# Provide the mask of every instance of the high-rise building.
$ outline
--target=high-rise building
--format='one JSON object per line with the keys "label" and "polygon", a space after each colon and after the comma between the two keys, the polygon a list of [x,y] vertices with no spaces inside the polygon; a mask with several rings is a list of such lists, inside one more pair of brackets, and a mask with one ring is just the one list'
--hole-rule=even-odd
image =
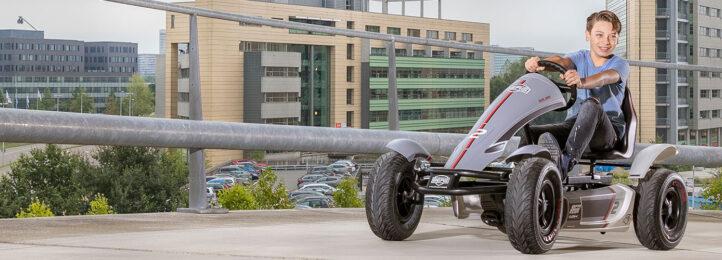
{"label": "high-rise building", "polygon": [[[508,69],[512,62],[516,62],[526,57],[519,55],[515,55],[496,53],[491,53],[492,61],[491,65],[492,69],[492,76],[496,76],[505,73]],[[512,49],[527,50],[535,50],[531,47],[517,47]]]}
{"label": "high-rise building", "polygon": [[138,71],[141,76],[148,77],[155,77],[156,73],[156,63],[157,55],[155,54],[138,54]]}
{"label": "high-rise building", "polygon": [[131,76],[137,72],[137,44],[124,42],[85,42],[73,40],[45,39],[43,31],[15,30],[0,30],[0,89],[8,95],[16,108],[34,108],[40,98],[37,94],[50,90],[57,102],[70,98],[75,89],[79,87],[84,88],[87,94],[94,99],[96,111],[90,112],[100,112],[104,110],[106,98],[111,92],[125,91]]}
{"label": "high-rise building", "polygon": [[[378,129],[388,129],[387,83],[388,63],[385,42],[342,36],[211,19],[198,19],[201,88],[204,120],[282,124],[293,124],[326,127],[348,127]],[[401,43],[395,45],[399,104],[400,130],[410,130],[467,133],[481,114],[487,101],[490,72],[487,67],[488,56],[479,52]],[[349,1],[349,9],[315,5],[309,6],[295,5],[300,2],[309,3],[314,1],[261,1],[199,0],[185,5],[236,13],[241,9],[244,15],[342,28],[415,37],[482,44],[489,42],[489,24],[366,12],[362,6],[368,1]],[[172,118],[188,118],[189,112],[188,15],[167,12],[166,26],[167,40],[166,47],[165,116]],[[215,163],[241,157],[241,151],[212,151],[207,152],[208,158]],[[327,4],[332,1],[316,1]]]}
{"label": "high-rise building", "polygon": [[[711,0],[607,0],[607,7],[619,15],[625,23],[620,43],[619,54],[631,59],[714,66],[722,67],[722,17],[720,13],[722,1]],[[720,73],[696,72],[680,70],[676,74],[667,69],[633,68],[630,75],[630,84],[640,91],[634,96],[642,110],[640,117],[643,124],[638,128],[642,131],[643,141],[656,141],[677,144],[684,144],[710,146],[719,146],[722,126],[720,115],[722,108],[722,98],[720,94],[722,87],[722,80]],[[654,112],[648,113],[653,106]]]}
{"label": "high-rise building", "polygon": [[165,29],[161,29],[160,31],[159,29],[159,54],[163,55],[165,52],[166,46],[165,48],[166,40],[166,31]]}

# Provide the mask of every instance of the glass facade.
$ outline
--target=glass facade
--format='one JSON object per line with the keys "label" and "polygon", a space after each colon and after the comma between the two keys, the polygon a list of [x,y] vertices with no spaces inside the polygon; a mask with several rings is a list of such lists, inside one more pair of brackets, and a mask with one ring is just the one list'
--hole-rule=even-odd
{"label": "glass facade", "polygon": [[301,53],[302,62],[301,73],[301,124],[309,126],[322,126],[326,127],[330,126],[330,91],[331,87],[330,83],[331,63],[331,47],[327,46],[303,45],[289,45],[289,51]]}

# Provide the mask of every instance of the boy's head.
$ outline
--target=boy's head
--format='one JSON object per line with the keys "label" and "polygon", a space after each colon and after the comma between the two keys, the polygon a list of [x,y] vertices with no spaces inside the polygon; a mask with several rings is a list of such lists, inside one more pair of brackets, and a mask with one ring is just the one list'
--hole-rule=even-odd
{"label": "boy's head", "polygon": [[590,50],[599,57],[607,57],[613,54],[614,49],[618,42],[618,38],[622,28],[622,25],[619,19],[613,12],[606,10],[598,12],[596,12],[590,15],[587,19],[585,36],[586,35],[586,40],[590,42]]}

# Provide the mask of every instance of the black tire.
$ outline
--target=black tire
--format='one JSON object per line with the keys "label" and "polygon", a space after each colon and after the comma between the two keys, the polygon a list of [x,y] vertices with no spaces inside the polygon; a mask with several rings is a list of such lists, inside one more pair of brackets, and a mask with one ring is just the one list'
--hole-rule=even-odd
{"label": "black tire", "polygon": [[506,193],[504,222],[508,237],[513,247],[524,254],[539,254],[544,253],[551,249],[561,228],[563,200],[563,188],[559,171],[553,162],[547,159],[534,157],[519,162],[511,173]]}
{"label": "black tire", "polygon": [[413,190],[412,185],[417,179],[412,169],[413,164],[398,152],[390,152],[381,156],[376,162],[368,182],[366,193],[366,215],[370,228],[376,236],[385,240],[400,241],[409,237],[415,230],[420,221],[423,208],[423,195]]}
{"label": "black tire", "polygon": [[674,248],[681,242],[686,228],[687,218],[687,196],[684,181],[679,174],[667,169],[658,169],[649,171],[643,180],[640,181],[634,213],[634,219],[635,233],[641,244],[650,249],[655,250],[668,250]]}

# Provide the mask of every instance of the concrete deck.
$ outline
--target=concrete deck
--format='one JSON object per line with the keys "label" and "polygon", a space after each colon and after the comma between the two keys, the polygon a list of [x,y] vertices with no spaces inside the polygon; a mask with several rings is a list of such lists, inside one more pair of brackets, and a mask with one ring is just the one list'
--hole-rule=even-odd
{"label": "concrete deck", "polygon": [[200,259],[289,258],[320,259],[359,258],[376,259],[380,258],[431,259],[445,258],[522,259],[681,259],[722,259],[722,217],[717,214],[691,214],[685,238],[676,249],[664,252],[648,250],[639,244],[632,229],[627,232],[606,234],[563,231],[553,250],[542,256],[524,256],[512,248],[505,235],[475,219],[457,220],[449,208],[425,209],[421,225],[407,241],[399,242],[382,241],[373,235],[367,225],[363,209],[338,209],[259,211],[241,211],[220,215],[202,215],[175,213],[136,214],[99,216],[80,216],[28,219],[0,219],[0,259]]}

